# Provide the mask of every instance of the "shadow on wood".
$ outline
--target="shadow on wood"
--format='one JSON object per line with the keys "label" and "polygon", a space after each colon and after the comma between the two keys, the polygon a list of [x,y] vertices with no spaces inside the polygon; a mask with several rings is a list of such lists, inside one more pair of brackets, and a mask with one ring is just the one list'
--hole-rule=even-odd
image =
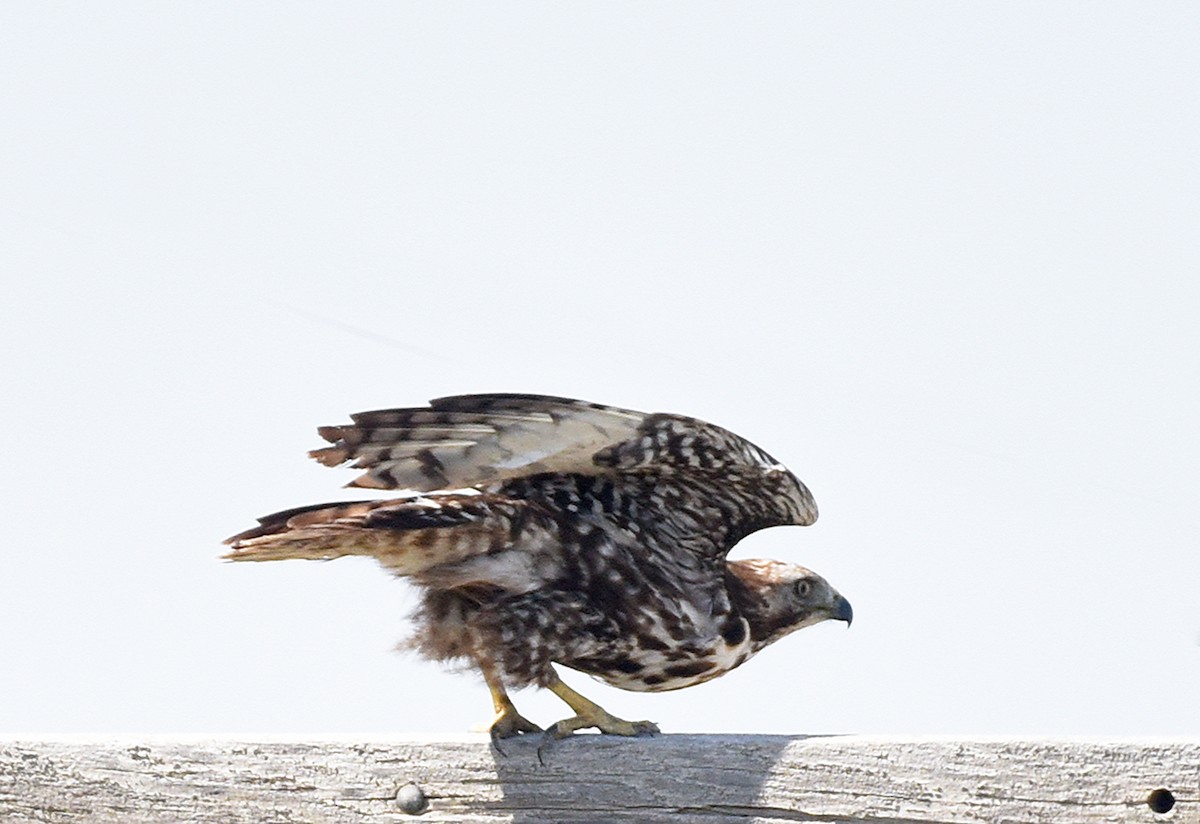
{"label": "shadow on wood", "polygon": [[506,755],[493,754],[497,778],[513,822],[582,821],[678,821],[683,814],[703,815],[705,821],[721,821],[723,816],[741,820],[749,814],[765,815],[761,802],[767,784],[788,745],[805,737],[773,736],[661,736],[630,739],[589,735],[551,743],[542,749],[539,763],[537,742],[521,741],[505,748]]}

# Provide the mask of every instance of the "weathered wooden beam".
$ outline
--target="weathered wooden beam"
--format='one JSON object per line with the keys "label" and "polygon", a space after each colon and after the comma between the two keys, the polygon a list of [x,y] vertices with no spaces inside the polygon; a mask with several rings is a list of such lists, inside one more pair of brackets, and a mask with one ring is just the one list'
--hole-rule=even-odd
{"label": "weathered wooden beam", "polygon": [[561,822],[889,822],[1200,822],[1200,741],[1132,741],[684,735],[632,739],[581,735],[542,748],[529,739],[504,743],[505,754],[496,753],[483,736],[375,741],[325,740],[248,741],[160,739],[69,740],[0,740],[0,822],[360,822],[364,821]]}

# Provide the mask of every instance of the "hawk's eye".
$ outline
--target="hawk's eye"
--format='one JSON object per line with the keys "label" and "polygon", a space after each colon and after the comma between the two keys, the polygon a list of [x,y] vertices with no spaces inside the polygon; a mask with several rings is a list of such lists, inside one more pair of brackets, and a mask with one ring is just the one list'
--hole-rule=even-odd
{"label": "hawk's eye", "polygon": [[794,590],[797,596],[801,598],[806,598],[811,594],[812,588],[812,582],[806,579],[802,579],[795,582],[794,586]]}

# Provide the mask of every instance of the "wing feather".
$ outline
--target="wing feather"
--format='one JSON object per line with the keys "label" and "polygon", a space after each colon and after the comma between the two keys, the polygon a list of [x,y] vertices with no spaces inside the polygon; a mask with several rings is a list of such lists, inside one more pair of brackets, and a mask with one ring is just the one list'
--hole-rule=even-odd
{"label": "wing feather", "polygon": [[437,399],[424,408],[382,410],[353,414],[351,425],[322,427],[317,431],[332,445],[309,454],[329,467],[353,460],[353,467],[368,470],[349,485],[358,487],[426,491],[466,487],[484,482],[546,472],[594,473],[604,470],[592,461],[596,452],[634,436],[645,415],[627,410],[559,398],[521,395],[469,395]]}
{"label": "wing feather", "polygon": [[319,434],[332,445],[309,454],[330,467],[351,461],[353,467],[365,471],[348,485],[376,489],[405,489],[423,492],[463,488],[545,473],[592,476],[650,472],[676,475],[736,477],[740,484],[775,502],[765,523],[812,523],[818,515],[811,495],[800,481],[766,452],[740,436],[712,424],[679,415],[641,412],[559,397],[521,394],[456,395],[433,400],[427,407],[380,410],[353,414],[351,425],[319,427]]}

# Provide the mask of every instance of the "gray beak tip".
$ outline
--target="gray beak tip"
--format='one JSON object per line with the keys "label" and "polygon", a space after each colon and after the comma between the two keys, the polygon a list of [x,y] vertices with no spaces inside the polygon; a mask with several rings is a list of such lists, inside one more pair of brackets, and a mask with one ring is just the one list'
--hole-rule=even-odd
{"label": "gray beak tip", "polygon": [[852,623],[853,619],[853,610],[851,604],[843,597],[839,595],[835,605],[835,611],[833,617],[837,620],[845,621],[848,629]]}

